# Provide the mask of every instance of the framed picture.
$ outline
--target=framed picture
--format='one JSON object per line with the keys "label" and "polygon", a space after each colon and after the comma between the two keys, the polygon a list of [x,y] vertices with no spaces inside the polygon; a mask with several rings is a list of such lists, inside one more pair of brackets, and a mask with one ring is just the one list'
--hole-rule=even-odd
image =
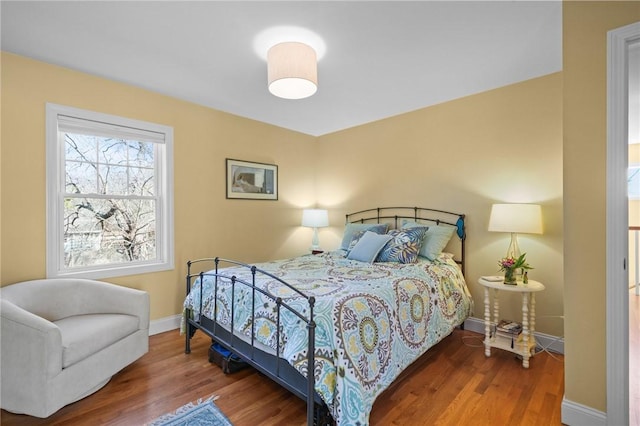
{"label": "framed picture", "polygon": [[245,199],[274,200],[278,200],[278,167],[275,165],[243,161],[232,159],[226,159],[226,199]]}

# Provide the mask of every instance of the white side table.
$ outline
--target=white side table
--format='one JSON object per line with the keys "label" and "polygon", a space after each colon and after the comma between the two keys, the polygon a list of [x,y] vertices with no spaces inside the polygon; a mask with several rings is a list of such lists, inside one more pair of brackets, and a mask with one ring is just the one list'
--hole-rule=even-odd
{"label": "white side table", "polygon": [[[522,356],[523,358],[522,364],[524,368],[529,368],[529,360],[535,350],[536,344],[535,338],[533,334],[535,329],[535,293],[542,291],[546,288],[542,283],[530,279],[526,285],[520,281],[515,285],[509,285],[505,284],[501,281],[489,281],[481,277],[477,282],[484,287],[484,304],[485,310],[484,314],[485,332],[485,354],[488,358],[491,353],[491,348],[494,347],[513,352]],[[522,297],[522,340],[514,343],[510,340],[501,336],[492,335],[491,330],[491,305],[490,290],[493,290],[493,314],[494,324],[498,324],[500,320],[499,315],[499,291],[520,293]]]}

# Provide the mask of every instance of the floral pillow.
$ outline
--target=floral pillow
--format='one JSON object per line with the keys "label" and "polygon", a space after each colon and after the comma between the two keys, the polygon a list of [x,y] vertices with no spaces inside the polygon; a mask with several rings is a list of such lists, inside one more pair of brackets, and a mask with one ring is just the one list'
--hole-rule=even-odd
{"label": "floral pillow", "polygon": [[382,248],[375,261],[379,262],[416,263],[427,228],[423,227],[418,227],[409,229],[395,230],[390,231],[386,234],[392,237],[390,241]]}
{"label": "floral pillow", "polygon": [[[425,236],[422,246],[420,250],[420,255],[430,260],[434,261],[446,247],[456,230],[457,227],[445,225],[428,225],[428,229]],[[402,229],[414,229],[418,227],[426,227],[427,225],[414,222],[405,221],[402,226]]]}

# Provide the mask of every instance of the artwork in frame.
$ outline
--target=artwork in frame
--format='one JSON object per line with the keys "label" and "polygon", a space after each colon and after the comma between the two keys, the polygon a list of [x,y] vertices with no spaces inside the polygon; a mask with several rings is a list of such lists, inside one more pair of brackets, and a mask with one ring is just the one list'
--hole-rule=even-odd
{"label": "artwork in frame", "polygon": [[278,167],[275,165],[244,161],[232,159],[226,159],[226,197],[229,199],[245,199],[274,200],[278,200]]}

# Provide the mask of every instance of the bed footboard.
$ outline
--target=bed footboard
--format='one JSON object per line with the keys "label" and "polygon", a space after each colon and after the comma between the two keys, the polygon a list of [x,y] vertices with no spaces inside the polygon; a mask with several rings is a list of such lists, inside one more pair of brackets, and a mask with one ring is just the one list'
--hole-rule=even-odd
{"label": "bed footboard", "polygon": [[[190,341],[196,330],[200,330],[224,347],[237,355],[249,364],[302,399],[307,401],[307,425],[329,425],[334,423],[325,404],[315,390],[315,376],[309,366],[315,366],[315,332],[314,311],[315,297],[308,296],[279,278],[254,266],[222,258],[206,258],[187,262],[186,293],[192,292],[193,279],[199,279],[200,303],[199,310],[185,309],[185,353],[190,353]],[[302,374],[281,357],[282,351],[279,333],[281,314],[283,310],[297,317],[305,324],[308,334],[306,366],[307,370],[306,376]],[[266,352],[259,347],[255,338],[255,314],[256,298],[258,294],[271,300],[276,306],[277,311],[276,340],[275,354]],[[213,292],[217,295],[221,281],[230,283],[231,293],[231,326],[227,328],[218,323],[215,318],[209,318],[203,314],[203,285],[205,278],[213,280],[214,286]],[[249,339],[236,334],[233,323],[235,306],[235,293],[237,288],[244,288],[249,290],[252,298],[251,305],[254,309],[251,314],[251,331]],[[297,311],[280,298],[273,295],[256,285],[256,277],[263,275],[278,281],[306,300],[307,314]],[[250,270],[252,280],[243,280],[224,272],[223,266],[234,266]],[[208,264],[213,264],[213,269],[206,272],[192,273],[192,269],[196,264],[199,270],[205,270]],[[213,297],[213,312],[218,312],[218,297]]]}

